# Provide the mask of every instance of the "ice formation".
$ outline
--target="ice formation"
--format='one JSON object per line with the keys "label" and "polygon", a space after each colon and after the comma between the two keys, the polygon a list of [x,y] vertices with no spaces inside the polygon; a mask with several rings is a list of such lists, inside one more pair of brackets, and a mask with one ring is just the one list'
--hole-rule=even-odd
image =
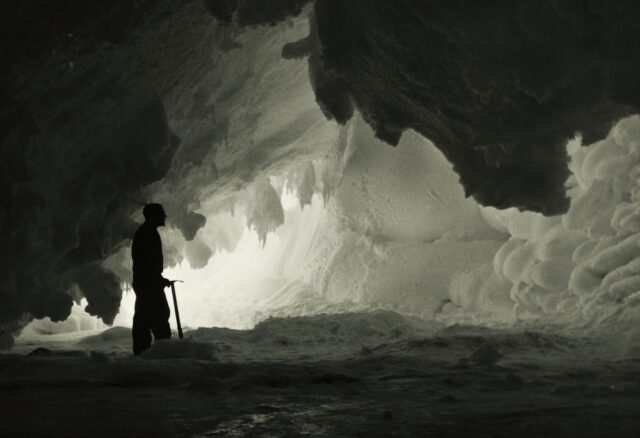
{"label": "ice formation", "polygon": [[[105,7],[81,6],[73,10],[20,1],[2,20],[3,101],[0,188],[2,346],[32,318],[68,319],[74,302],[87,298],[86,311],[108,323],[125,317],[133,294],[122,292],[130,281],[128,244],[145,201],[163,202],[171,224],[163,233],[166,265],[176,275],[192,275],[199,285],[191,289],[192,322],[249,326],[270,314],[300,314],[362,306],[381,307],[441,320],[508,321],[535,318],[549,323],[631,325],[636,321],[639,281],[636,234],[640,226],[637,117],[622,120],[606,137],[611,125],[639,109],[637,2],[485,2],[373,1],[233,1],[223,2],[114,2]],[[577,140],[564,144],[578,132],[585,146]]]}
{"label": "ice formation", "polygon": [[[397,149],[385,148],[362,121],[357,119],[348,128],[345,166],[341,168],[342,182],[324,207],[319,186],[311,204],[299,211],[299,200],[274,178],[274,185],[282,189],[282,203],[268,209],[284,209],[285,222],[260,250],[258,235],[245,228],[242,209],[223,215],[227,229],[237,229],[238,244],[223,244],[234,251],[216,253],[210,266],[200,271],[192,271],[185,265],[171,274],[190,279],[185,287],[183,316],[194,325],[247,328],[270,315],[298,315],[359,309],[383,308],[445,321],[468,321],[494,323],[531,319],[568,325],[586,325],[602,322],[630,328],[638,316],[634,304],[637,300],[638,239],[632,226],[636,209],[632,207],[637,180],[633,172],[638,156],[640,116],[622,120],[605,140],[583,147],[578,138],[567,145],[573,174],[569,180],[570,208],[567,214],[547,218],[538,213],[483,207],[465,197],[457,176],[439,151],[427,141],[414,133],[405,133]],[[229,240],[218,232],[215,223],[224,220],[219,215],[195,236],[214,248],[216,239]],[[593,155],[601,155],[603,146],[618,153],[598,157],[598,166],[592,166]],[[620,162],[622,156],[623,168],[607,164],[611,161]],[[128,314],[117,321],[127,324]],[[303,173],[307,163],[292,175]],[[286,184],[305,180],[295,177]],[[608,173],[601,172],[603,167],[613,169]]]}
{"label": "ice formation", "polygon": [[487,211],[510,231],[511,237],[494,256],[494,267],[497,275],[511,283],[511,295],[519,315],[553,316],[557,319],[559,313],[570,319],[574,318],[581,323],[612,322],[616,325],[632,326],[639,316],[638,304],[640,297],[638,278],[640,230],[637,211],[640,161],[640,116],[633,116],[618,123],[605,139],[588,146],[582,146],[579,139],[568,144],[572,176],[569,181],[570,206],[568,212],[562,216],[548,217],[530,213]]}

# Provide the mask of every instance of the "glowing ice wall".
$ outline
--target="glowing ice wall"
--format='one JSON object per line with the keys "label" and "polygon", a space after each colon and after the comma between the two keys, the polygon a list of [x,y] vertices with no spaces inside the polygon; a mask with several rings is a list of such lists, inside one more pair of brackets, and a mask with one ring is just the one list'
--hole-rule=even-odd
{"label": "glowing ice wall", "polygon": [[453,322],[513,322],[522,319],[570,327],[605,326],[614,329],[629,328],[639,321],[640,280],[640,115],[618,122],[605,140],[583,147],[579,138],[567,144],[571,175],[566,185],[571,207],[565,215],[546,217],[538,213],[479,206],[475,201],[464,197],[458,178],[444,158],[428,141],[410,132],[403,136],[397,150],[379,145],[368,127],[357,120],[351,129],[343,180],[322,221],[307,260],[306,280],[329,301],[349,300]]}
{"label": "glowing ice wall", "polygon": [[452,277],[459,273],[489,267],[493,256],[508,236],[491,228],[481,216],[478,204],[465,196],[458,177],[442,154],[427,140],[412,132],[405,132],[397,148],[392,148],[375,138],[373,131],[360,118],[353,121],[349,136],[343,178],[322,219],[306,262],[305,278],[327,301],[350,301],[430,317],[438,313],[449,299],[448,287]]}

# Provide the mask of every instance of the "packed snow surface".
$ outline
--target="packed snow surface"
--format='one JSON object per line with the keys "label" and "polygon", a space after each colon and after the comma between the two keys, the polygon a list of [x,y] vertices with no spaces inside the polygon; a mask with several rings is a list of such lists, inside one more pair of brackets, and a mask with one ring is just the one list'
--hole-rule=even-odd
{"label": "packed snow surface", "polygon": [[36,340],[19,339],[12,354],[0,356],[3,372],[0,378],[0,432],[4,436],[38,436],[52,432],[68,436],[128,436],[154,434],[161,436],[422,436],[427,433],[439,436],[543,436],[635,437],[640,432],[639,395],[640,351],[619,350],[611,339],[561,335],[519,327],[502,330],[468,325],[448,326],[385,311],[268,319],[251,330],[204,328],[186,331],[184,340],[161,340],[139,358],[130,355],[130,328],[116,327],[78,339],[72,334],[44,336]]}

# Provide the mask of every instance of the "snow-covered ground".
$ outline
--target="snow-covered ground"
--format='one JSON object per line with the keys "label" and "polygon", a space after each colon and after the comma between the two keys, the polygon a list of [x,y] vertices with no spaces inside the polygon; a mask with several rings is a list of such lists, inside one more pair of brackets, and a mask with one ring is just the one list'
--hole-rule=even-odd
{"label": "snow-covered ground", "polygon": [[204,328],[187,331],[184,340],[161,341],[141,357],[130,355],[130,328],[121,328],[19,338],[11,354],[0,355],[0,436],[238,436],[272,437],[289,436],[568,436],[637,437],[640,431],[640,355],[637,349],[621,348],[612,339],[577,337],[532,330],[524,326],[502,329],[457,325],[447,326],[386,311],[268,319],[251,330]]}

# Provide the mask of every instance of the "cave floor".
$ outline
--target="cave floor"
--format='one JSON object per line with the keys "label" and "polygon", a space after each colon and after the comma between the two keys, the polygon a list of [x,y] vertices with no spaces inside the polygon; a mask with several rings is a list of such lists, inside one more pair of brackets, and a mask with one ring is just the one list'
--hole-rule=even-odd
{"label": "cave floor", "polygon": [[332,350],[329,343],[319,349],[271,338],[255,343],[253,351],[226,337],[214,360],[133,357],[125,351],[127,333],[123,331],[120,350],[113,344],[102,347],[94,342],[89,350],[78,349],[77,341],[21,355],[38,344],[20,344],[14,353],[0,356],[0,436],[58,436],[285,437],[304,436],[337,437],[345,436],[380,437],[432,436],[517,437],[561,436],[640,437],[640,358],[632,355],[610,357],[603,354],[605,346],[592,341],[530,332],[508,333],[467,327],[445,331],[426,337],[406,336],[367,346],[343,343]]}

